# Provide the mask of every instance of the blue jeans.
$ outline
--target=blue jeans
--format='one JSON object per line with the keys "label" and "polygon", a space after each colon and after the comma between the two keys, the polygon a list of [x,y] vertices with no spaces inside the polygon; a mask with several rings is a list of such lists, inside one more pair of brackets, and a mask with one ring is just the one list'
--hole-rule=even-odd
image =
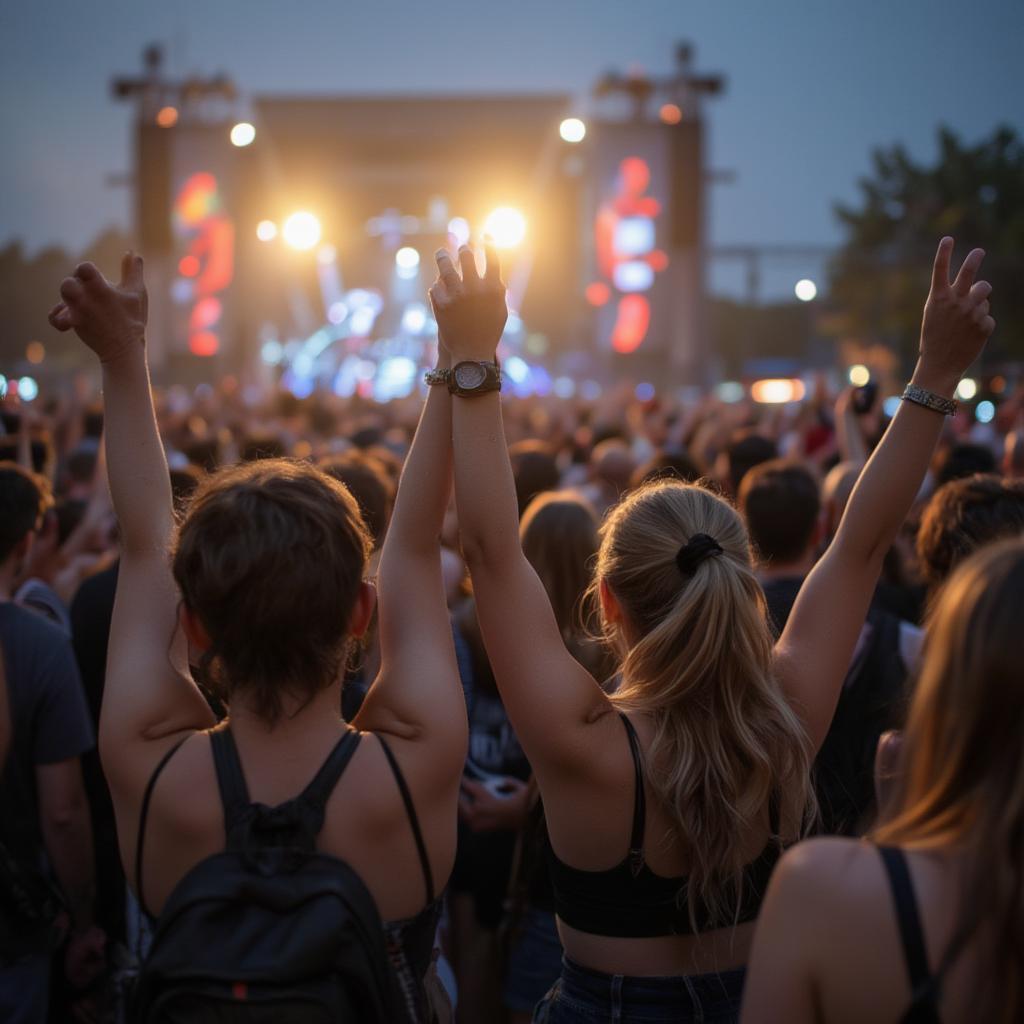
{"label": "blue jeans", "polygon": [[529,906],[524,914],[520,933],[510,947],[504,994],[505,1007],[512,1011],[530,1012],[549,990],[561,974],[563,953],[554,913]]}
{"label": "blue jeans", "polygon": [[533,1024],[639,1024],[645,1022],[673,1022],[677,1024],[735,1024],[739,1016],[745,968],[695,976],[637,977],[604,974],[581,966],[565,957],[560,978],[534,1011]]}
{"label": "blue jeans", "polygon": [[46,1024],[48,1011],[51,953],[33,954],[14,962],[0,962],[0,1020],[7,1024]]}

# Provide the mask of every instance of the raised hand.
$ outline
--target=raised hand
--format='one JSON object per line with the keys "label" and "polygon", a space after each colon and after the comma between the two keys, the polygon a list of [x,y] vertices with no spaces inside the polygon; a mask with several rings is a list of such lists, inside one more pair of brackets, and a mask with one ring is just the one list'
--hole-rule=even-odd
{"label": "raised hand", "polygon": [[949,280],[950,262],[955,240],[947,236],[941,240],[936,254],[930,291],[925,307],[922,326],[919,370],[940,388],[951,393],[968,367],[980,353],[995,327],[995,322],[990,313],[989,297],[993,289],[988,282],[975,280],[985,254],[982,249],[974,249],[967,256],[952,284]]}
{"label": "raised hand", "polygon": [[148,312],[148,299],[143,276],[143,260],[130,251],[123,256],[120,283],[116,286],[107,281],[93,263],[86,262],[79,265],[72,276],[65,278],[60,287],[61,301],[49,314],[50,324],[60,331],[74,329],[83,342],[92,349],[103,363],[112,362],[127,352],[142,348]]}
{"label": "raised hand", "polygon": [[486,270],[483,276],[478,273],[474,251],[468,246],[462,246],[459,251],[460,274],[446,249],[439,249],[436,255],[439,276],[430,289],[429,294],[442,343],[455,360],[493,360],[508,314],[505,296],[506,289],[500,278],[500,264],[496,248],[489,244],[485,246]]}

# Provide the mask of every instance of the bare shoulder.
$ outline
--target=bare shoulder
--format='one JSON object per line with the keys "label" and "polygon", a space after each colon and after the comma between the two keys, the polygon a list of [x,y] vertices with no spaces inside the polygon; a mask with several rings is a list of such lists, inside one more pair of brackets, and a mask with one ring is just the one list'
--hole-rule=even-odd
{"label": "bare shoulder", "polygon": [[773,887],[788,901],[797,901],[822,916],[840,911],[845,915],[858,915],[866,906],[865,897],[878,892],[883,879],[881,862],[876,847],[866,841],[836,837],[822,837],[804,841],[791,848],[781,859],[772,880]]}

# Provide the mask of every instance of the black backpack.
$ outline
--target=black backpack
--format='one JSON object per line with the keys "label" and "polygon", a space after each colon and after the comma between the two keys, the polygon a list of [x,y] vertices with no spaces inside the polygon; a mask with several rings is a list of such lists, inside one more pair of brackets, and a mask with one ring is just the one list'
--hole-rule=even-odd
{"label": "black backpack", "polygon": [[[315,840],[323,825],[326,801],[358,745],[361,734],[351,730],[337,744],[313,780],[298,797],[274,808],[251,803],[231,731],[223,728],[210,734],[225,819],[227,849],[200,862],[175,887],[156,924],[152,944],[135,985],[129,1019],[138,1024],[263,1024],[267,1022],[393,1024],[407,1015],[388,956],[382,923],[373,897],[351,867],[337,858],[315,851]],[[138,839],[136,889],[142,900],[142,852],[146,814],[153,784],[176,747],[160,763],[144,796]]]}

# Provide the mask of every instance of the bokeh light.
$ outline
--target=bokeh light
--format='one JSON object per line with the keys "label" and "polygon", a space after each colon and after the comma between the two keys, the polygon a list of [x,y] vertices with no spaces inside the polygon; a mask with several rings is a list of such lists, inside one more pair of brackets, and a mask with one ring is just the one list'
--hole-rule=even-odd
{"label": "bokeh light", "polygon": [[978,403],[975,414],[978,422],[985,424],[990,423],[994,418],[996,409],[994,403],[989,400],[984,400]]}
{"label": "bokeh light", "polygon": [[308,211],[296,211],[285,220],[282,231],[285,242],[291,247],[300,251],[312,249],[319,241],[321,236],[321,226],[318,218]]}
{"label": "bokeh light", "polygon": [[39,340],[34,340],[29,342],[26,348],[26,359],[31,363],[35,365],[42,363],[45,358],[45,347]]}
{"label": "bokeh light", "polygon": [[817,295],[817,287],[814,281],[805,278],[798,281],[794,288],[795,295],[800,301],[807,302],[814,300]]}
{"label": "bokeh light", "polygon": [[862,387],[868,384],[870,380],[870,371],[867,366],[860,364],[855,364],[849,368],[848,377],[850,384],[856,387]]}
{"label": "bokeh light", "polygon": [[960,381],[955,393],[957,398],[968,401],[974,398],[978,391],[978,386],[976,380],[969,377],[965,377]]}
{"label": "bokeh light", "polygon": [[774,379],[770,378],[756,381],[751,385],[751,396],[755,402],[763,404],[782,404],[802,400],[807,392],[802,380],[796,378],[792,379]]}
{"label": "bokeh light", "polygon": [[659,110],[659,117],[662,122],[669,125],[677,125],[682,119],[682,110],[676,103],[664,103]]}
{"label": "bokeh light", "polygon": [[18,382],[18,394],[21,399],[28,402],[35,400],[39,393],[39,389],[38,384],[35,379],[29,376],[24,376]]}
{"label": "bokeh light", "polygon": [[468,244],[471,236],[471,230],[468,221],[462,217],[453,217],[448,224],[448,231],[456,247]]}
{"label": "bokeh light", "polygon": [[264,219],[257,224],[256,231],[257,238],[263,242],[269,242],[275,239],[278,234],[278,229],[275,222],[268,219]]}
{"label": "bokeh light", "polygon": [[179,116],[178,110],[174,107],[169,105],[161,108],[156,115],[156,122],[158,126],[165,128],[173,127],[178,122]]}
{"label": "bokeh light", "polygon": [[395,263],[399,268],[409,270],[417,268],[420,263],[420,254],[415,248],[407,246],[401,248],[396,252],[395,259]]}
{"label": "bokeh light", "polygon": [[244,147],[249,145],[254,141],[256,134],[255,126],[248,122],[239,122],[233,126],[230,132],[230,140],[233,145],[237,147]]}
{"label": "bokeh light", "polygon": [[580,142],[585,138],[586,132],[586,125],[580,118],[572,117],[563,120],[559,127],[559,133],[561,138],[566,142],[575,144]]}
{"label": "bokeh light", "polygon": [[513,248],[522,242],[526,233],[526,220],[522,213],[513,207],[503,206],[494,210],[489,214],[484,223],[484,234],[491,237],[498,248]]}

